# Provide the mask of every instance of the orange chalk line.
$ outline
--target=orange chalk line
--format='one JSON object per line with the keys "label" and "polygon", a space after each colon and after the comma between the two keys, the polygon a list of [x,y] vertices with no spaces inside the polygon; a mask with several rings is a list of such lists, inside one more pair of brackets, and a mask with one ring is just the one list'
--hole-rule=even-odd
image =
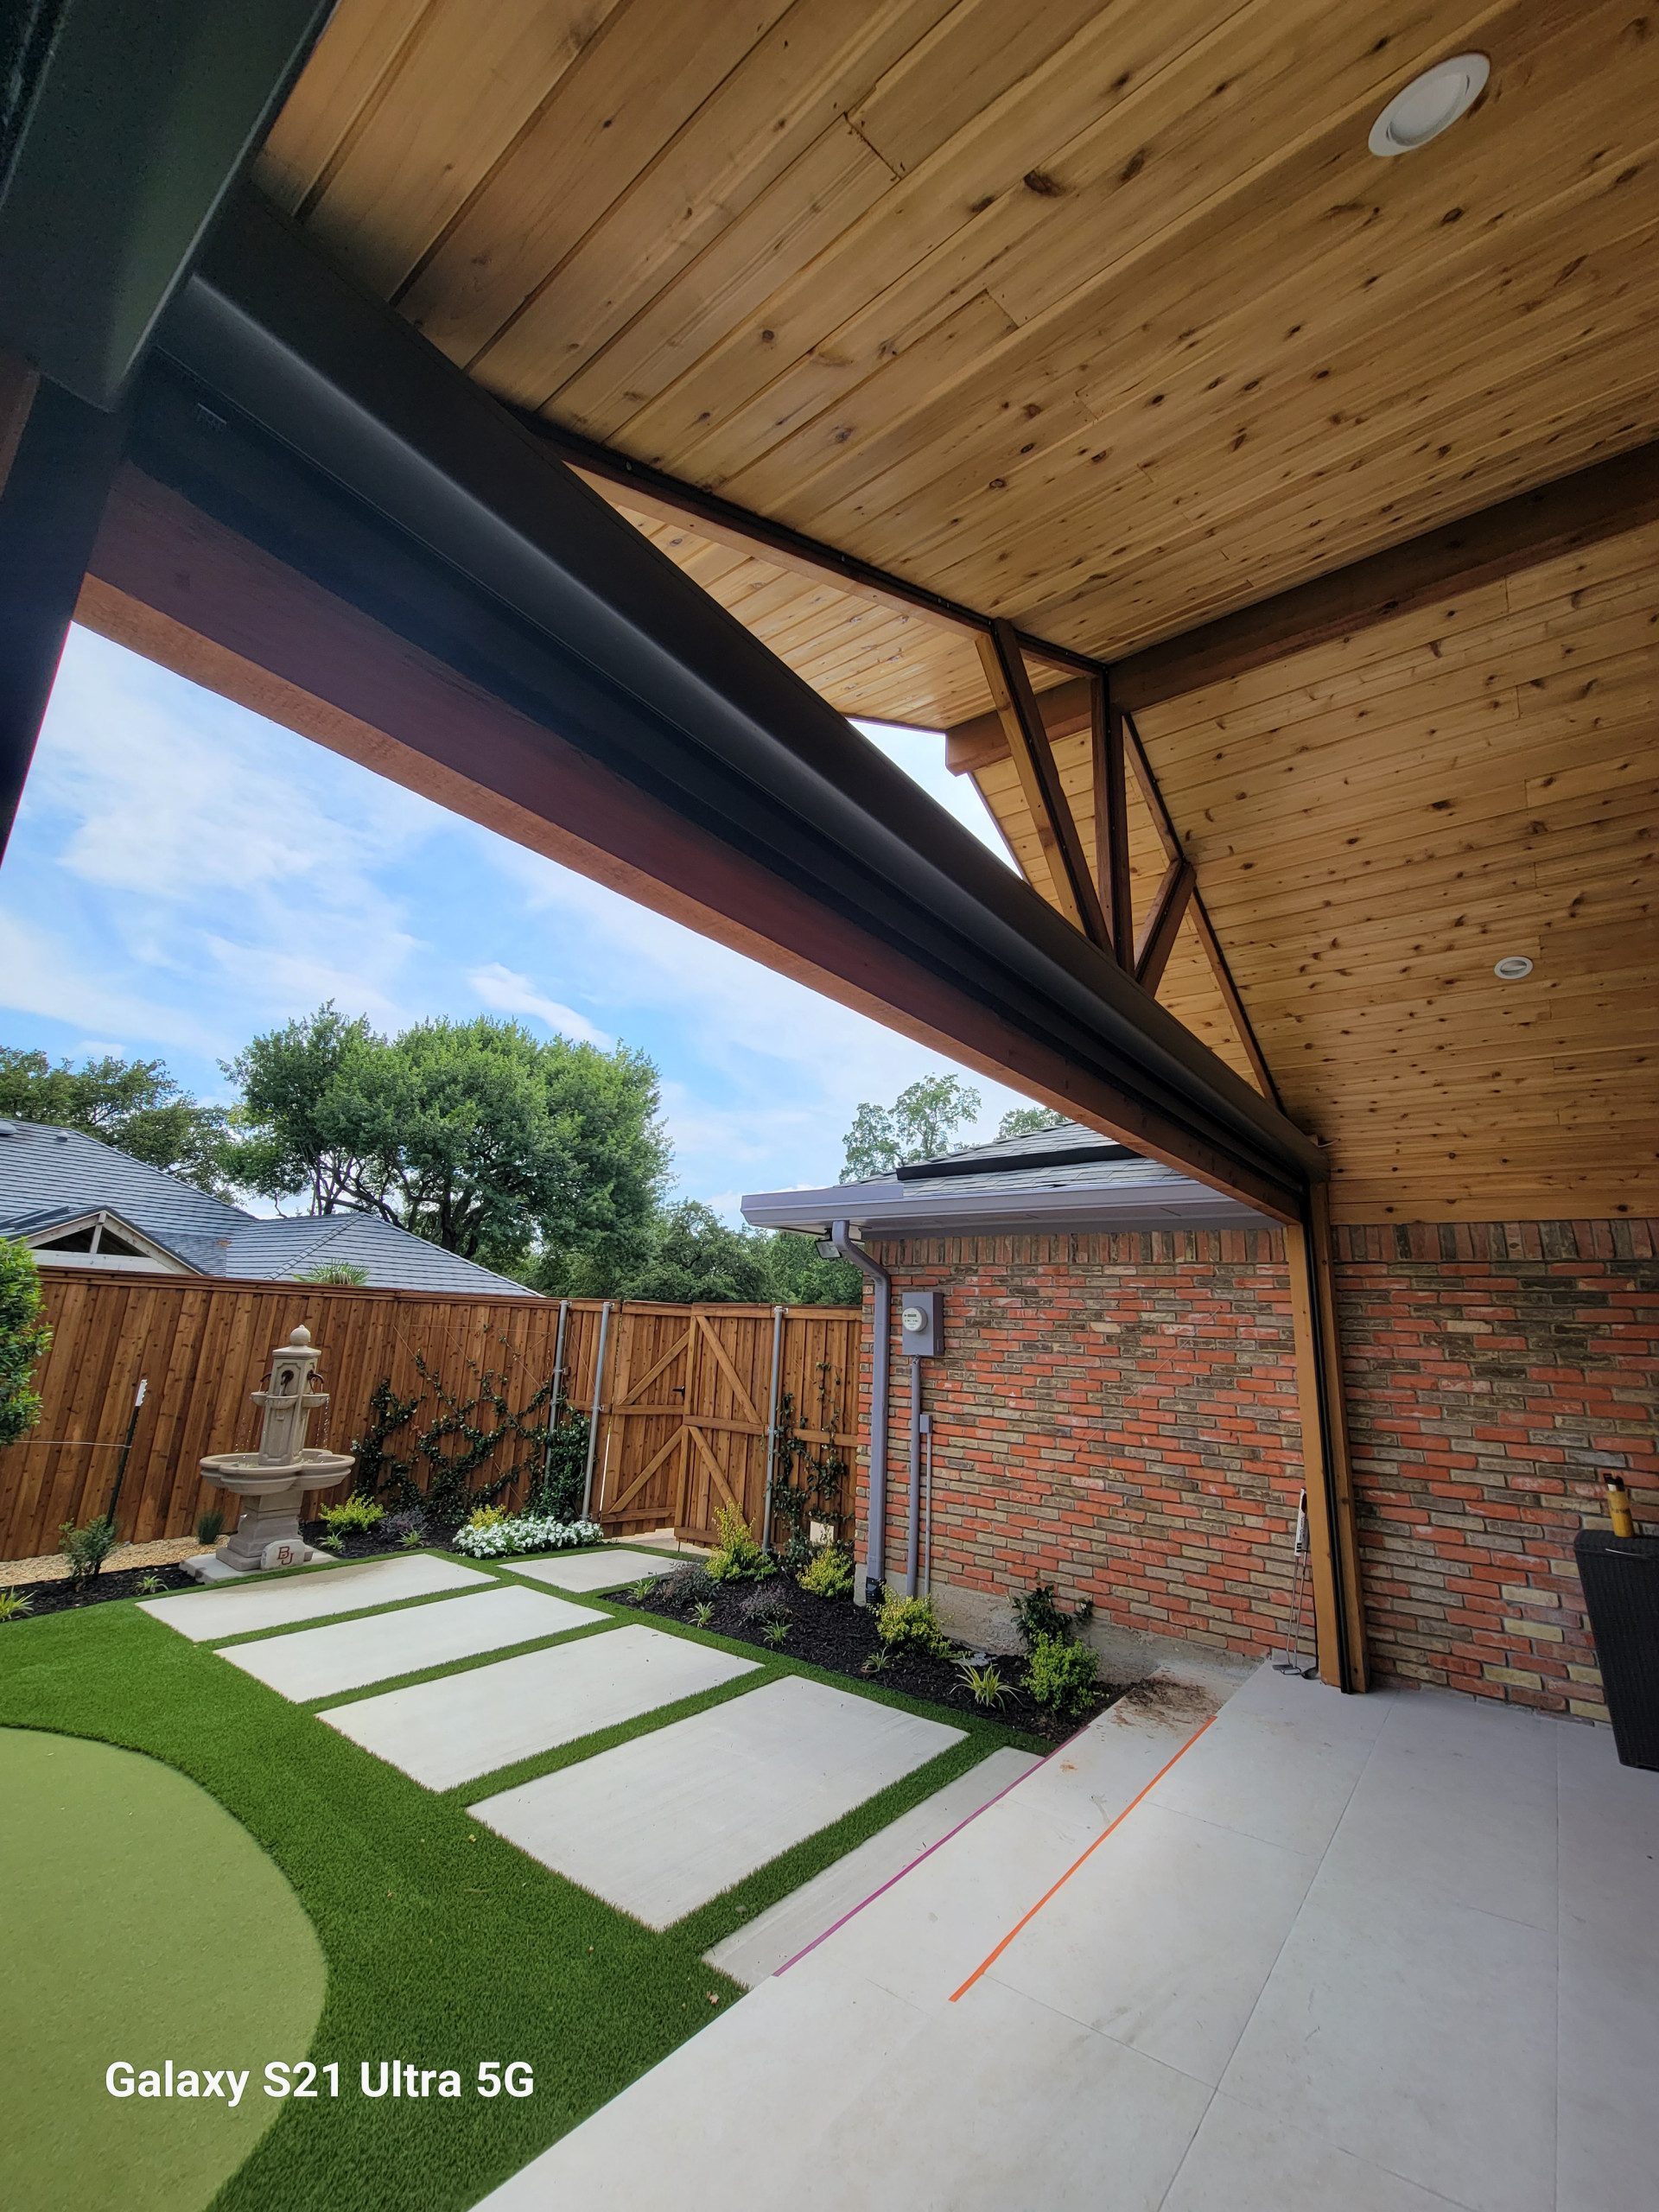
{"label": "orange chalk line", "polygon": [[1029,1922],[1046,1906],[1095,1850],[1102,1845],[1212,1724],[1217,1716],[1212,1713],[1125,1808],[1002,1939],[948,2000],[953,2004],[961,1999],[1001,1955]]}

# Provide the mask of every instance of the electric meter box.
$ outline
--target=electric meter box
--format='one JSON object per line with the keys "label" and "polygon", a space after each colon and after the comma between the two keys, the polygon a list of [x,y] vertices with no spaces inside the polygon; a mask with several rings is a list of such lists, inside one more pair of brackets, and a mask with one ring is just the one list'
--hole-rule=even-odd
{"label": "electric meter box", "polygon": [[906,1356],[914,1358],[938,1357],[943,1351],[943,1292],[935,1290],[925,1292],[905,1291],[899,1299],[902,1349]]}

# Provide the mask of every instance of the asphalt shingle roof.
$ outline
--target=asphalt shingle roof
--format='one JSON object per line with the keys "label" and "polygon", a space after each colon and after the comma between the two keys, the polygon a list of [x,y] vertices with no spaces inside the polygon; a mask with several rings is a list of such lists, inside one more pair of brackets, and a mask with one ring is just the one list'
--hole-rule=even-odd
{"label": "asphalt shingle roof", "polygon": [[941,1236],[1259,1224],[1264,1217],[1171,1168],[1135,1154],[1089,1130],[1070,1125],[966,1149],[906,1167],[900,1174],[823,1188],[750,1195],[742,1198],[742,1214],[752,1225],[823,1235],[833,1219],[847,1219],[869,1237],[937,1234]]}
{"label": "asphalt shingle roof", "polygon": [[281,1281],[327,1262],[343,1261],[365,1268],[370,1287],[418,1289],[437,1294],[534,1296],[525,1287],[374,1217],[359,1214],[277,1218],[257,1217],[74,1130],[12,1120],[0,1123],[0,1236],[24,1235],[100,1208],[118,1215],[203,1274],[239,1280]]}

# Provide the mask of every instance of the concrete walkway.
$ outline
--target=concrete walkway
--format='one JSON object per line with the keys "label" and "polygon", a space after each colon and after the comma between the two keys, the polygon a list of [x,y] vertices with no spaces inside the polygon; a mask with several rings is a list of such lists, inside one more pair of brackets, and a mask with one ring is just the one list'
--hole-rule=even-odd
{"label": "concrete walkway", "polygon": [[495,2212],[546,2212],[569,2203],[643,2212],[901,2206],[912,2212],[1627,2212],[1653,2202],[1659,2164],[1659,1777],[1618,1768],[1607,1732],[1437,1693],[1385,1692],[1354,1700],[1263,1668],[1208,1726],[1149,1700],[1126,1700],[1026,1778],[806,1955],[769,1980],[484,2202]]}

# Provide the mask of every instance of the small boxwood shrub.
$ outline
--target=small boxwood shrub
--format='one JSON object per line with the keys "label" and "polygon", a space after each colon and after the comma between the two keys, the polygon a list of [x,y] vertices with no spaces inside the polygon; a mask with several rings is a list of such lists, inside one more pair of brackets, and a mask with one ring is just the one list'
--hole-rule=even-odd
{"label": "small boxwood shrub", "polygon": [[810,1594],[825,1599],[838,1599],[849,1593],[854,1585],[854,1562],[850,1553],[842,1546],[826,1545],[815,1553],[809,1565],[795,1577],[799,1586]]}
{"label": "small boxwood shrub", "polygon": [[343,1501],[321,1507],[320,1517],[332,1533],[341,1535],[350,1533],[365,1533],[376,1528],[385,1519],[385,1508],[374,1500],[360,1494],[353,1494]]}
{"label": "small boxwood shrub", "polygon": [[889,1650],[912,1649],[934,1656],[947,1656],[950,1651],[950,1643],[938,1621],[931,1598],[904,1598],[885,1592],[875,1623],[878,1636]]}
{"label": "small boxwood shrub", "polygon": [[1081,1712],[1093,1700],[1098,1688],[1099,1656],[1090,1646],[1055,1635],[1039,1636],[1031,1649],[1025,1687],[1039,1706],[1063,1715]]}
{"label": "small boxwood shrub", "polygon": [[1014,1623],[1028,1653],[1033,1651],[1039,1638],[1050,1636],[1065,1643],[1072,1642],[1076,1630],[1093,1618],[1094,1601],[1086,1598],[1078,1605],[1075,1614],[1067,1615],[1058,1603],[1054,1585],[1037,1582],[1029,1592],[1014,1596],[1010,1603]]}
{"label": "small boxwood shrub", "polygon": [[715,1521],[721,1543],[707,1562],[707,1572],[718,1581],[760,1580],[777,1573],[776,1565],[754,1538],[746,1521],[732,1508],[722,1506],[716,1511]]}

